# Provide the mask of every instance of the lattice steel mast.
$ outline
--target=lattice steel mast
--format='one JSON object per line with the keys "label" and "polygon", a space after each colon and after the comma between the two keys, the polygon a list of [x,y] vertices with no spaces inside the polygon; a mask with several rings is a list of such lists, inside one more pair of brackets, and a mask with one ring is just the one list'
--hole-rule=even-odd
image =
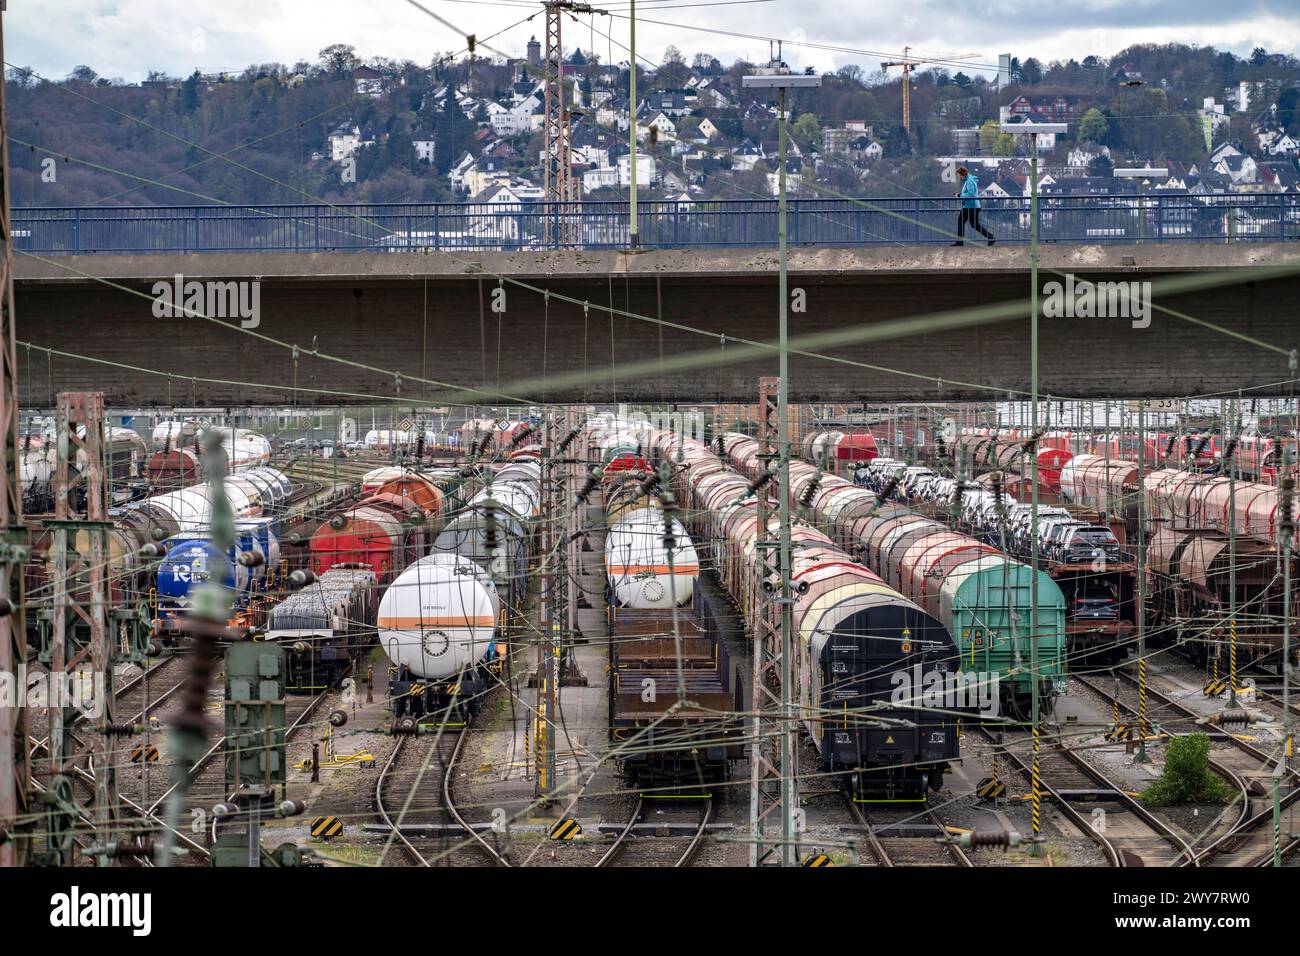
{"label": "lattice steel mast", "polygon": [[[8,152],[7,107],[3,86],[0,82],[0,245],[4,246],[0,261],[0,376],[0,427],[4,449],[4,466],[0,474],[0,556],[7,587],[0,602],[0,675],[9,675],[17,687],[18,669],[25,665],[27,654],[23,583],[23,565],[26,537],[22,522],[21,487],[18,461],[19,447],[19,419],[16,352]],[[17,694],[13,707],[0,707],[0,832],[0,866],[18,866],[26,863],[27,841],[17,839],[17,828],[30,812],[30,774],[24,694]],[[3,51],[3,15],[7,2],[0,0],[0,55]]]}

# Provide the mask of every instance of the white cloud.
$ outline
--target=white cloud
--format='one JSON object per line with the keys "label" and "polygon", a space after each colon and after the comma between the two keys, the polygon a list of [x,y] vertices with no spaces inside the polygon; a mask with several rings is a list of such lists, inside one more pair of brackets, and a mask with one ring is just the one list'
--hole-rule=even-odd
{"label": "white cloud", "polygon": [[[1223,4],[1215,0],[1088,0],[1070,7],[1013,0],[913,0],[905,15],[886,4],[849,6],[841,0],[785,0],[751,5],[671,9],[690,0],[643,2],[638,19],[667,21],[677,27],[642,22],[638,27],[638,52],[653,62],[671,42],[688,54],[706,50],[727,63],[739,57],[763,62],[769,46],[763,39],[721,36],[684,27],[709,27],[755,36],[782,36],[893,54],[907,44],[923,54],[977,53],[976,64],[994,64],[1001,51],[1042,60],[1110,54],[1135,42],[1180,42],[1228,48],[1241,55],[1257,45],[1291,54],[1300,50],[1300,20],[1271,15],[1262,0]],[[180,76],[193,71],[239,70],[252,63],[314,61],[320,49],[336,41],[353,45],[363,57],[377,55],[428,64],[440,53],[465,47],[463,37],[401,0],[70,0],[14,0],[6,16],[7,60],[59,79],[80,63],[103,75],[137,82],[152,68]],[[482,39],[530,14],[528,7],[421,0],[441,16]],[[566,19],[563,26],[566,50],[576,45],[617,61],[627,60],[628,21],[624,18],[595,17],[593,28]],[[794,66],[824,69],[855,63],[867,70],[878,70],[881,57],[785,47],[785,59]],[[496,48],[520,56],[529,35],[543,36],[541,10],[535,18],[489,41]],[[602,35],[612,27],[613,44]]]}

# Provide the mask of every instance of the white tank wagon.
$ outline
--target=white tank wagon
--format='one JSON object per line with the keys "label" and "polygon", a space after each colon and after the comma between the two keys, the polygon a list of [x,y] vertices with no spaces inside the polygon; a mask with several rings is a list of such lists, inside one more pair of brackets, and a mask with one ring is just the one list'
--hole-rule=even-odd
{"label": "white tank wagon", "polygon": [[537,461],[520,459],[497,470],[490,489],[483,489],[447,521],[435,540],[431,553],[409,566],[384,593],[378,619],[380,643],[399,671],[389,685],[395,716],[417,718],[452,705],[472,717],[479,709],[479,697],[491,685],[487,670],[506,650],[496,642],[508,613],[521,607],[526,590],[532,525],[540,510],[540,466]]}
{"label": "white tank wagon", "polygon": [[603,468],[603,496],[606,519],[605,562],[608,588],[615,606],[639,609],[666,608],[691,602],[699,574],[699,559],[690,536],[679,520],[672,519],[670,539],[662,504],[653,487],[654,475],[644,456],[658,449],[660,433],[648,428],[633,429],[618,421],[588,428],[587,444],[600,458]]}
{"label": "white tank wagon", "polygon": [[665,542],[665,523],[663,511],[656,500],[655,505],[623,511],[616,522],[608,528],[605,539],[605,561],[608,584],[616,603],[621,607],[642,608],[670,607],[687,603],[691,600],[699,573],[699,559],[690,536],[679,521],[672,519],[672,548]]}
{"label": "white tank wagon", "polygon": [[485,488],[470,499],[465,508],[449,519],[435,541],[432,550],[433,554],[456,555],[486,567],[489,561],[487,501],[496,501],[493,516],[497,530],[494,572],[499,585],[510,595],[518,588],[521,595],[528,554],[528,537],[532,522],[540,510],[540,467],[534,461],[514,461],[497,472],[490,492]]}
{"label": "white tank wagon", "polygon": [[423,716],[435,700],[455,701],[466,708],[471,716],[478,712],[479,697],[488,685],[479,668],[495,657],[498,619],[501,603],[489,572],[474,562],[451,555],[433,554],[410,565],[383,593],[376,623],[380,645],[399,670],[398,679],[389,683],[396,716]]}

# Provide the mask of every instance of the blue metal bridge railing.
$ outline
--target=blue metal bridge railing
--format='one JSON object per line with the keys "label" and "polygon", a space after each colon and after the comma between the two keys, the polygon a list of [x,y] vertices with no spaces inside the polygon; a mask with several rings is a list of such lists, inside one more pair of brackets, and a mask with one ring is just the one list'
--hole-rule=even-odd
{"label": "blue metal bridge railing", "polygon": [[[148,206],[118,207],[25,207],[12,210],[14,248],[42,255],[243,252],[296,252],[442,250],[624,249],[628,247],[628,205],[620,201],[465,203]],[[1300,238],[1300,194],[1263,194],[1064,197],[1039,196],[1039,236],[1044,243],[1094,243],[1288,241]],[[796,247],[908,246],[951,243],[955,237],[959,201],[951,198],[908,198],[816,199],[794,198],[789,201],[789,243]],[[772,247],[778,242],[776,200],[692,200],[639,202],[638,246],[650,249]],[[1008,245],[1029,242],[1031,206],[1027,198],[982,199],[982,224]]]}

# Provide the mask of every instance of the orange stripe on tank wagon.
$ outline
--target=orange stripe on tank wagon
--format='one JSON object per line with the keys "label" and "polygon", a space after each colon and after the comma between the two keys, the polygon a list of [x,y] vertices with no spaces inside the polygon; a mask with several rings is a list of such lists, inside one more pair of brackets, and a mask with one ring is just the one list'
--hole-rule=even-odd
{"label": "orange stripe on tank wagon", "polygon": [[700,567],[687,565],[679,566],[674,565],[671,569],[666,565],[615,565],[609,564],[607,568],[608,572],[619,574],[636,574],[646,572],[652,572],[658,574],[693,574],[698,573]]}
{"label": "orange stripe on tank wagon", "polygon": [[492,615],[474,617],[458,616],[450,617],[424,616],[380,617],[377,622],[378,627],[397,628],[441,626],[481,626],[490,627],[495,623],[495,619]]}

